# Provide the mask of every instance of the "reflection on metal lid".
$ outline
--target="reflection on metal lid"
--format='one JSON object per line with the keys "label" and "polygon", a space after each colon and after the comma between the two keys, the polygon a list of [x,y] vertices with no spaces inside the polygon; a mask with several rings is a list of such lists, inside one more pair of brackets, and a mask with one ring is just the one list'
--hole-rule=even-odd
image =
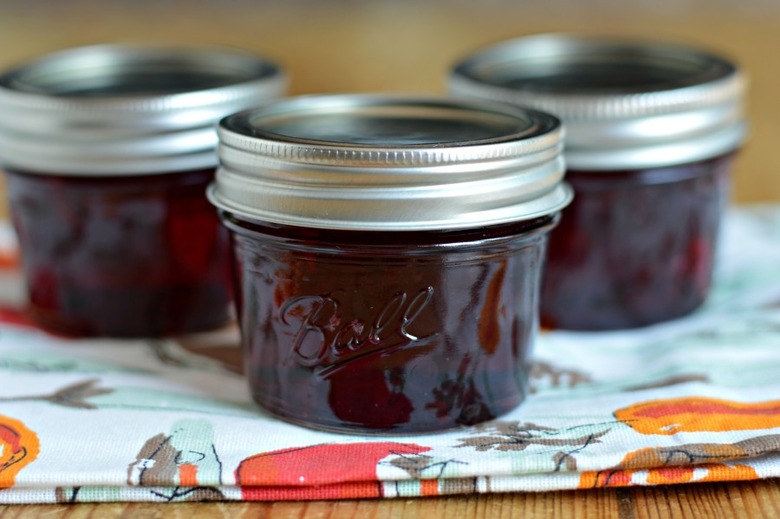
{"label": "reflection on metal lid", "polygon": [[746,82],[740,70],[732,63],[722,58],[696,49],[675,45],[625,40],[559,35],[543,35],[511,40],[476,53],[455,66],[450,77],[450,90],[454,95],[499,100],[550,112],[560,117],[567,126],[567,163],[574,169],[618,169],[660,166],[695,161],[731,151],[741,143],[745,134],[742,100]]}
{"label": "reflection on metal lid", "polygon": [[280,69],[268,61],[240,51],[205,47],[164,47],[141,45],[105,45],[72,49],[44,56],[0,75],[0,159],[5,165],[35,172],[55,172],[67,174],[139,174],[211,167],[216,165],[215,147],[217,140],[213,127],[220,118],[282,94],[286,86],[286,78]]}
{"label": "reflection on metal lid", "polygon": [[550,115],[493,102],[461,101],[424,97],[335,95],[290,98],[225,118],[219,125],[221,167],[209,196],[218,207],[250,218],[284,224],[338,229],[391,230],[469,228],[531,218],[556,212],[568,203],[571,194],[561,181],[564,169],[561,153],[562,132],[559,121]]}

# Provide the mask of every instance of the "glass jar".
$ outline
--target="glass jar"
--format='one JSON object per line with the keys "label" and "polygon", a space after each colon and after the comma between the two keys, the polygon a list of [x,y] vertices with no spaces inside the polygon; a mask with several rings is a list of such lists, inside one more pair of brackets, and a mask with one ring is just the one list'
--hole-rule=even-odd
{"label": "glass jar", "polygon": [[108,45],[73,49],[45,56],[0,75],[0,161],[7,171],[10,208],[19,239],[32,316],[43,326],[58,333],[83,336],[149,337],[186,333],[217,327],[231,318],[231,288],[227,234],[205,196],[206,186],[212,181],[217,161],[215,123],[224,116],[282,94],[286,79],[277,66],[251,55],[231,50],[191,47],[174,48],[125,45]]}
{"label": "glass jar", "polygon": [[559,121],[550,115],[482,102],[462,102],[423,98],[344,95],[288,99],[224,119],[219,126],[221,166],[209,195],[230,230],[234,246],[237,296],[247,375],[255,400],[269,412],[297,424],[337,431],[409,433],[445,429],[489,420],[516,407],[526,394],[528,350],[536,327],[538,285],[546,237],[571,194],[564,183]]}
{"label": "glass jar", "polygon": [[732,159],[745,134],[742,103],[744,79],[738,68],[727,60],[699,50],[676,45],[560,35],[542,35],[508,41],[472,55],[453,67],[449,88],[455,96],[495,99],[551,112],[563,120],[567,128],[566,147],[567,178],[577,194],[573,203],[563,212],[561,225],[551,234],[541,300],[541,313],[543,326],[579,330],[608,330],[644,326],[684,316],[703,304],[710,286],[719,225],[727,197]]}

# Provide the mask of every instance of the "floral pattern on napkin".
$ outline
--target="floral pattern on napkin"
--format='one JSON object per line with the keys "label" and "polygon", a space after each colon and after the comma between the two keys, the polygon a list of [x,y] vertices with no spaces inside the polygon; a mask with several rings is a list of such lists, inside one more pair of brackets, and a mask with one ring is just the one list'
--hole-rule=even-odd
{"label": "floral pattern on napkin", "polygon": [[394,436],[344,435],[306,429],[277,420],[253,405],[240,370],[236,328],[195,336],[156,340],[64,339],[37,330],[19,309],[21,281],[0,235],[0,294],[8,303],[0,312],[0,503],[326,499],[397,497],[747,480],[780,476],[780,206],[734,209],[727,217],[714,290],[706,305],[690,317],[640,330],[596,333],[546,332],[538,336],[532,368],[532,393],[521,407],[497,420],[478,426],[434,434]]}

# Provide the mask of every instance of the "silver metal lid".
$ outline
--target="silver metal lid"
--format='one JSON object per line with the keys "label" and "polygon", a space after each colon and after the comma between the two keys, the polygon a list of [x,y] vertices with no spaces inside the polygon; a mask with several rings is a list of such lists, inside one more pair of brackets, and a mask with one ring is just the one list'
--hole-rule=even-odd
{"label": "silver metal lid", "polygon": [[551,34],[511,40],[475,53],[455,66],[450,76],[449,87],[452,95],[500,100],[553,113],[564,121],[567,130],[565,155],[568,168],[582,170],[610,170],[657,167],[702,160],[732,151],[740,145],[746,134],[742,102],[746,81],[738,68],[727,60],[692,48],[666,44]]}
{"label": "silver metal lid", "polygon": [[33,172],[81,175],[120,175],[160,173],[212,167],[217,165],[215,123],[223,117],[283,94],[287,79],[277,65],[242,51],[206,47],[165,47],[120,44],[77,48],[48,55],[0,75],[0,163],[7,167]]}
{"label": "silver metal lid", "polygon": [[298,226],[352,230],[421,230],[470,228],[544,216],[562,209],[571,200],[570,188],[561,182],[565,169],[562,157],[562,131],[559,121],[550,115],[493,102],[371,95],[334,95],[290,98],[223,119],[219,127],[221,165],[208,196],[217,207],[249,219]]}

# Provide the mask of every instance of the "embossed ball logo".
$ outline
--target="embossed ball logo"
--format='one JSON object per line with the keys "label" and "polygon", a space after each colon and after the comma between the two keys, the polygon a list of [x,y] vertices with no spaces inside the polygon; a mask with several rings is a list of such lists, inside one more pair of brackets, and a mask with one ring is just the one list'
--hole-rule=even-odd
{"label": "embossed ball logo", "polygon": [[293,328],[293,347],[291,353],[295,362],[302,366],[312,368],[320,375],[327,375],[351,361],[379,351],[386,353],[394,349],[407,347],[411,345],[426,345],[437,333],[415,334],[414,323],[425,309],[429,307],[434,295],[433,287],[427,286],[414,293],[399,290],[385,303],[367,309],[368,316],[356,316],[344,315],[341,304],[335,295],[303,296],[292,297],[284,302],[280,308],[280,318],[282,323]]}

